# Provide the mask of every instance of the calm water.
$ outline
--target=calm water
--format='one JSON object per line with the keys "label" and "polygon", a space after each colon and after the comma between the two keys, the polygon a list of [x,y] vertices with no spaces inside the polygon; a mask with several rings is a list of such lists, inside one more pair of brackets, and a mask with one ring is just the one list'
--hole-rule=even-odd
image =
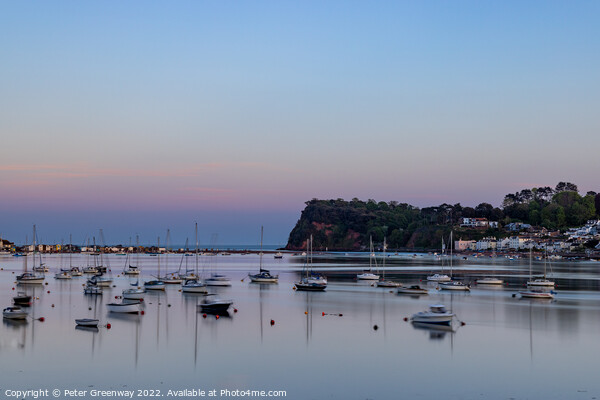
{"label": "calm water", "polygon": [[[116,315],[107,313],[106,305],[138,278],[118,276],[126,262],[123,256],[109,257],[115,287],[107,289],[102,297],[83,295],[84,276],[67,281],[52,278],[58,268],[69,264],[68,257],[43,257],[51,269],[45,284],[23,288],[38,299],[29,310],[33,318],[45,317],[44,323],[33,319],[21,324],[4,320],[0,328],[0,386],[3,399],[6,389],[159,389],[165,396],[169,389],[285,390],[289,399],[600,399],[600,382],[597,378],[600,362],[600,299],[599,282],[600,262],[552,263],[552,273],[558,284],[556,301],[532,301],[511,297],[521,288],[530,271],[526,260],[470,259],[455,262],[453,272],[469,281],[487,269],[506,279],[510,285],[495,289],[474,286],[470,293],[452,294],[440,292],[431,284],[429,296],[407,297],[351,279],[368,264],[368,258],[353,259],[349,256],[315,257],[316,268],[328,271],[330,283],[325,293],[293,292],[292,287],[302,268],[302,259],[285,256],[283,260],[274,260],[271,254],[264,257],[264,266],[281,275],[279,285],[250,284],[246,274],[258,270],[258,255],[202,257],[198,268],[207,275],[216,270],[231,277],[233,287],[215,289],[224,298],[232,298],[238,312],[218,319],[195,312],[199,296],[180,293],[178,285],[169,285],[164,293],[146,293],[144,315]],[[388,258],[388,276],[412,285],[442,265],[434,257],[402,255]],[[455,324],[453,331],[422,329],[403,320],[435,303],[442,303],[452,308],[465,325]],[[16,273],[22,271],[23,259],[0,255],[0,305],[10,306]],[[194,257],[161,257],[161,273],[194,267]],[[96,317],[112,326],[95,332],[75,329],[74,318]],[[141,282],[157,272],[158,257],[141,256]],[[90,260],[81,255],[72,257],[73,265],[85,266]],[[533,267],[539,274],[544,268],[539,261]]]}

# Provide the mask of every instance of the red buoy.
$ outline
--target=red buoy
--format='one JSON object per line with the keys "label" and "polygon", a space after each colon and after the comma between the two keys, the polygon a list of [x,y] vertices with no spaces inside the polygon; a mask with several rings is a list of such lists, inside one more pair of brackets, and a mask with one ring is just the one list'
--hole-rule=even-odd
{"label": "red buoy", "polygon": [[15,289],[13,286],[12,290],[14,291]]}
{"label": "red buoy", "polygon": [[214,316],[217,318],[215,319],[219,319],[220,318],[219,315]]}
{"label": "red buoy", "polygon": [[50,292],[48,289],[47,293],[49,294]]}
{"label": "red buoy", "polygon": [[44,322],[45,320],[45,318],[43,317],[41,317],[37,319],[41,322]]}
{"label": "red buoy", "polygon": [[111,324],[109,323],[107,323],[106,326],[107,329],[111,329]]}
{"label": "red buoy", "polygon": [[139,312],[141,313],[139,314],[144,315],[145,313],[145,311],[143,310]]}
{"label": "red buoy", "polygon": [[406,316],[403,320],[406,322],[407,320],[408,322],[408,318]]}
{"label": "red buoy", "polygon": [[234,309],[234,313],[237,313],[238,311],[235,307]]}
{"label": "red buoy", "polygon": [[273,326],[275,323],[275,321],[273,320],[270,321],[271,326]]}
{"label": "red buoy", "polygon": [[117,298],[118,300],[118,296],[114,296],[116,300]]}
{"label": "red buoy", "polygon": [[56,306],[53,304],[50,306],[53,308]]}
{"label": "red buoy", "polygon": [[339,316],[340,317],[342,317],[344,315],[340,313]]}
{"label": "red buoy", "polygon": [[325,312],[322,312],[322,316],[325,316]]}
{"label": "red buoy", "polygon": [[206,318],[207,316],[207,314],[203,314],[203,318]]}

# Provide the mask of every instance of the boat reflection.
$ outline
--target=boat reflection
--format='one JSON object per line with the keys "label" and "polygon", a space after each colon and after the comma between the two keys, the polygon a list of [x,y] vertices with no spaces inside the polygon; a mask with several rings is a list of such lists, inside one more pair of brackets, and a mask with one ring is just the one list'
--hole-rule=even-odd
{"label": "boat reflection", "polygon": [[457,331],[452,328],[452,326],[448,325],[442,325],[432,324],[420,322],[412,322],[413,328],[419,330],[428,331],[430,340],[440,340],[445,338],[446,334],[451,333],[449,334],[453,334]]}
{"label": "boat reflection", "polygon": [[91,332],[98,333],[100,328],[92,326],[88,326],[76,325],[75,328],[76,330],[81,331]]}

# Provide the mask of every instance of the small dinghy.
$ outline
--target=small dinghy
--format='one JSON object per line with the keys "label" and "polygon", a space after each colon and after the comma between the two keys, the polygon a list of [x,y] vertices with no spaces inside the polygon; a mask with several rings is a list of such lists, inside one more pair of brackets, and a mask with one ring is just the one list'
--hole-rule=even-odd
{"label": "small dinghy", "polygon": [[23,310],[21,307],[17,306],[11,306],[13,307],[8,307],[3,310],[3,318],[17,320],[21,320],[26,319],[28,315],[27,311]]}
{"label": "small dinghy", "polygon": [[111,303],[107,303],[107,308],[109,312],[120,313],[139,313],[141,308],[141,301],[133,302]]}
{"label": "small dinghy", "polygon": [[398,294],[420,295],[426,295],[428,294],[428,290],[424,288],[422,288],[418,285],[413,285],[409,287],[405,287],[403,286],[398,288],[397,291]]}
{"label": "small dinghy", "polygon": [[97,327],[99,322],[99,320],[97,319],[83,318],[85,319],[75,319],[76,325],[78,326],[93,327]]}
{"label": "small dinghy", "polygon": [[213,294],[206,295],[206,296],[198,306],[202,312],[213,314],[226,313],[229,308],[234,302],[231,300],[223,300],[219,298]]}

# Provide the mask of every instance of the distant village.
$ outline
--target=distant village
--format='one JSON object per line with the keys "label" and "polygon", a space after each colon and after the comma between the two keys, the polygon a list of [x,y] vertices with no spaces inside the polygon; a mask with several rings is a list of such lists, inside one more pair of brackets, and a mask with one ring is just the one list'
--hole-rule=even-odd
{"label": "distant village", "polygon": [[501,228],[497,221],[489,221],[485,218],[462,218],[460,227],[465,228],[486,229],[501,229],[505,232],[514,233],[506,237],[485,237],[479,240],[455,240],[454,249],[459,252],[480,251],[489,251],[504,252],[533,250],[546,252],[550,254],[567,254],[572,253],[580,255],[595,256],[600,255],[600,220],[588,220],[584,226],[569,229],[563,232],[559,230],[552,231],[542,227],[535,227],[529,224],[517,222],[510,223]]}
{"label": "distant village", "polygon": [[[190,254],[195,253],[195,250],[180,248],[170,248],[154,246],[124,246],[120,245],[102,246],[98,245],[92,246],[80,246],[69,244],[45,244],[18,246],[8,240],[0,239],[0,254],[24,254],[31,253],[35,251],[42,253],[62,253],[109,254],[151,254],[151,255],[168,253],[183,254],[185,253]],[[207,248],[197,250],[202,254],[209,254],[246,253],[252,252],[249,250],[234,250],[212,249]],[[265,253],[273,251],[264,250]]]}

